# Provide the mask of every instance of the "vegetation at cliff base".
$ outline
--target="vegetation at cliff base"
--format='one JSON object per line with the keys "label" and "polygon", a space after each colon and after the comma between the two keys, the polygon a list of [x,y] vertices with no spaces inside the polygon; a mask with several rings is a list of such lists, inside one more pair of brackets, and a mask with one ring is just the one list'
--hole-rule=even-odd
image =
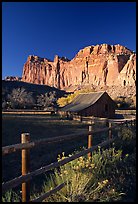
{"label": "vegetation at cliff base", "polygon": [[73,99],[81,93],[88,93],[93,92],[96,90],[89,88],[84,88],[80,90],[77,90],[73,93],[67,95],[58,99],[57,102],[57,104],[60,106],[58,107],[62,107],[72,102]]}

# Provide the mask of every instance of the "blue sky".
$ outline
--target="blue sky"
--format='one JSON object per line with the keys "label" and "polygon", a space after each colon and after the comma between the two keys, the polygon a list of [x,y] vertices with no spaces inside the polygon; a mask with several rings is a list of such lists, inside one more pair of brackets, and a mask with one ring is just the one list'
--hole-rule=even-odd
{"label": "blue sky", "polygon": [[120,44],[127,47],[133,51],[136,51],[136,2],[3,2],[2,5],[2,77],[9,76],[21,76],[22,74],[23,66],[27,59],[28,55],[36,55],[53,60],[55,55],[64,56],[70,59],[74,58],[78,51],[86,46],[106,43],[111,45]]}

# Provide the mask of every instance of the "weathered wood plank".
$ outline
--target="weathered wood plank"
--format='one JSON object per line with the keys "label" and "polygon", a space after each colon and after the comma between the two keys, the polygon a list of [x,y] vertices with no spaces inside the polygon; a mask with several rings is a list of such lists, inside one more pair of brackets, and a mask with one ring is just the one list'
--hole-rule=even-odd
{"label": "weathered wood plank", "polygon": [[[102,132],[107,131],[110,129],[108,128],[104,128],[102,129],[89,132],[87,131],[89,130],[84,131],[80,133],[75,133],[62,136],[59,136],[51,138],[44,139],[38,140],[28,143],[20,144],[22,143],[7,146],[3,147],[2,148],[2,156],[6,155],[4,154],[9,154],[23,149],[32,148],[41,144],[41,145],[44,144],[42,145],[49,143],[53,143],[65,140],[68,140],[76,138],[80,136],[80,137],[87,136],[88,136],[88,133],[93,134]],[[111,128],[113,129],[117,127],[115,126],[113,127]]]}
{"label": "weathered wood plank", "polygon": [[[23,149],[21,154],[22,156],[22,175],[26,175],[29,171],[30,173],[30,149]],[[22,183],[22,202],[29,202],[30,200],[30,181],[29,181],[25,183]],[[21,136],[21,143],[29,143],[30,141],[30,134],[28,133],[22,133]]]}
{"label": "weathered wood plank", "polygon": [[3,147],[2,148],[2,155],[8,154],[19,150],[30,148],[32,148],[41,144],[45,144],[49,143],[58,142],[64,140],[68,140],[79,136],[83,136],[87,135],[87,131],[88,130],[84,131],[81,133],[75,133],[62,136],[59,136],[51,138],[37,140],[29,143],[20,144],[22,143],[7,146]]}
{"label": "weathered wood plank", "polygon": [[[62,136],[56,136],[58,137],[43,139],[39,140],[28,143],[20,144],[22,143],[7,146],[3,147],[2,148],[2,156],[4,156],[4,155],[12,153],[23,149],[32,148],[41,144],[45,144],[50,143],[57,142],[65,140],[69,140],[80,136],[87,136],[89,132],[87,130],[81,133],[75,133]],[[102,128],[104,129],[96,130],[89,133],[92,133],[93,134],[102,132],[110,130],[109,128]],[[117,122],[115,123],[119,122],[121,126],[123,122],[124,124],[126,120],[127,119],[119,121],[118,120],[114,121],[115,122]],[[117,127],[119,126],[115,126],[113,127],[111,128],[113,129]],[[130,122],[133,120],[128,120],[126,121]],[[113,122],[113,121],[111,120],[108,121],[112,122]]]}
{"label": "weathered wood plank", "polygon": [[66,184],[67,183],[63,183],[59,185],[53,189],[49,191],[37,198],[31,201],[32,202],[41,202],[48,197],[53,194],[62,189]]}
{"label": "weathered wood plank", "polygon": [[34,171],[23,176],[20,176],[11,180],[7,182],[2,184],[2,192],[8,191],[7,190],[17,186],[24,182],[27,182],[30,178],[30,180],[34,177],[41,174],[46,172],[54,168],[56,168],[65,164],[80,157],[85,155],[86,154],[90,152],[92,152],[98,148],[98,146],[103,147],[110,143],[111,142],[113,142],[115,138],[112,138],[114,139],[103,141],[105,142],[99,143],[99,144],[88,149],[82,151],[70,157],[69,157],[57,162],[49,164],[49,165],[42,167]]}

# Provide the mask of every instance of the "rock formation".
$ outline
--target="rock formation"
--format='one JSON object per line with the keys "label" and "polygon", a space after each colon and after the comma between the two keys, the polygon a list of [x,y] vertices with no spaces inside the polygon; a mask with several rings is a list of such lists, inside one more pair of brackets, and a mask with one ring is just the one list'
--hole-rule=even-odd
{"label": "rock formation", "polygon": [[62,89],[66,89],[67,87],[76,86],[89,85],[99,87],[107,87],[116,86],[127,87],[127,86],[135,88],[136,84],[136,54],[127,48],[118,44],[116,45],[100,44],[102,45],[90,46],[86,47],[80,50],[72,60],[67,60],[69,59],[63,57],[55,56],[54,61],[49,60],[45,58],[41,58],[37,56],[29,56],[26,63],[24,64],[22,77],[22,81],[27,82],[38,84],[44,84],[58,88]]}

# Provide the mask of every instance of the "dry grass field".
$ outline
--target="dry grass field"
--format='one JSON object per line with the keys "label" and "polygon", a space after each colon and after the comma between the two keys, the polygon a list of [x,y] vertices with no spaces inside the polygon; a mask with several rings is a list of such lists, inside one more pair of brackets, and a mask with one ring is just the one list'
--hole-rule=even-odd
{"label": "dry grass field", "polygon": [[[83,123],[79,121],[75,121],[62,119],[59,116],[46,114],[31,114],[23,113],[25,114],[17,113],[19,114],[13,113],[9,114],[4,112],[2,115],[2,146],[12,145],[20,142],[21,133],[30,133],[31,141],[47,138],[60,136],[83,131],[88,129],[89,124]],[[59,154],[65,152],[65,156],[70,154],[76,151],[80,151],[83,147],[87,147],[87,137],[82,138],[78,137],[77,139],[50,144],[38,146],[30,150],[31,162],[31,171],[56,161]],[[2,161],[2,181],[4,182],[12,179],[16,177],[21,175],[21,153],[19,150],[18,152],[3,156]],[[131,135],[128,134],[132,132],[130,128],[124,128],[120,133],[124,135],[124,140],[120,143],[121,140],[115,142],[117,148],[122,148],[124,153],[130,155],[127,165],[134,170],[132,160],[135,155],[131,153],[134,148],[135,144],[135,137],[131,139]],[[48,176],[54,173],[54,171],[49,171],[49,173],[40,175],[35,177],[35,179],[31,180],[31,190],[32,194],[39,192],[46,178],[45,176]],[[127,176],[130,180],[128,187],[130,182],[133,184],[131,190],[131,192],[126,194],[126,200],[134,200],[134,195],[131,196],[132,192],[135,191],[135,186],[134,175],[135,171],[130,176],[128,170],[128,175],[126,175],[126,181],[128,181]],[[108,135],[108,132],[100,134],[94,134],[93,141],[93,145],[99,144],[103,140],[107,139]],[[106,125],[99,123],[93,125],[93,129],[100,129]],[[16,189],[20,195],[21,186],[17,186]],[[117,131],[112,131],[113,135],[115,135]],[[131,128],[135,130],[135,127]],[[130,160],[132,162],[129,164]],[[120,165],[124,165],[123,163]],[[122,167],[125,168],[125,166]],[[126,186],[126,184],[123,185]]]}
{"label": "dry grass field", "polygon": [[[54,115],[52,116],[48,114],[30,114],[25,113],[21,114],[14,113],[10,114],[6,113],[2,113],[2,146],[12,145],[13,144],[20,143],[21,139],[21,133],[30,133],[31,141],[48,138],[60,136],[69,134],[77,132],[83,130],[88,130],[88,124],[84,124],[77,121],[68,120],[62,119],[58,116]],[[58,142],[58,143],[43,145],[36,147],[30,150],[31,164],[31,171],[32,171],[45,165],[53,162],[57,160],[58,155],[65,151],[65,154],[69,154],[75,151],[82,149],[83,147],[87,147],[87,137],[83,138],[78,138],[73,140]],[[19,151],[2,157],[2,181],[6,181],[21,175],[21,152]],[[103,134],[101,137],[95,140],[93,144],[95,143],[99,143],[100,138],[105,138]],[[39,175],[38,181],[41,180]]]}
{"label": "dry grass field", "polygon": [[[12,145],[13,144],[20,143],[21,139],[21,133],[30,133],[31,142],[32,141],[47,138],[70,134],[76,132],[86,129],[88,129],[88,125],[80,123],[79,121],[64,120],[59,118],[59,116],[53,116],[46,114],[42,114],[36,114],[9,114],[2,114],[2,146]],[[72,141],[68,141],[60,142],[54,144],[42,145],[34,148],[30,150],[31,160],[31,171],[32,171],[45,165],[55,161],[60,153],[65,152],[66,154],[71,153],[75,150],[79,150],[80,147],[87,145],[87,137],[82,140],[79,138]],[[21,175],[21,153],[19,150],[18,152],[3,156],[2,161],[2,181],[10,180],[15,177]]]}

